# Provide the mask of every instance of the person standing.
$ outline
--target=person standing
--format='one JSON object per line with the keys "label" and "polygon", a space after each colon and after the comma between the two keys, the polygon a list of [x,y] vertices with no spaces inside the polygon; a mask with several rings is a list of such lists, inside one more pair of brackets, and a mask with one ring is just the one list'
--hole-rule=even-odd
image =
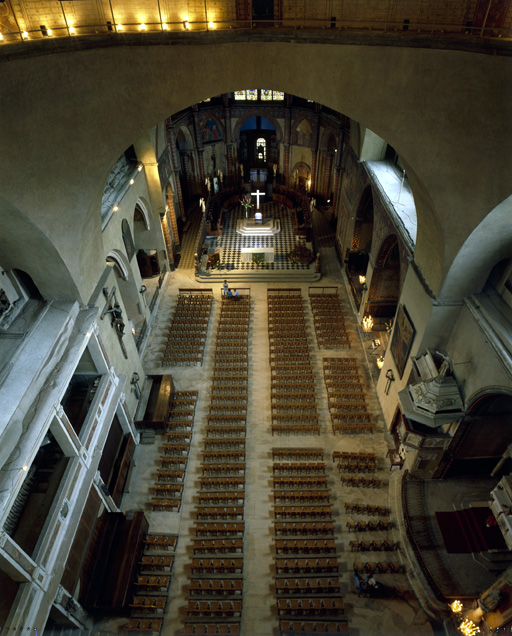
{"label": "person standing", "polygon": [[227,280],[224,280],[223,287],[223,288],[224,295],[228,295],[227,294],[229,287]]}

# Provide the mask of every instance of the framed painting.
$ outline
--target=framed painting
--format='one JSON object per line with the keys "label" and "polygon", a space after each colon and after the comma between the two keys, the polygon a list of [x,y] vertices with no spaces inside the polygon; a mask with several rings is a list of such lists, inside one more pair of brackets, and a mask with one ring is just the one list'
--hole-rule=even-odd
{"label": "framed painting", "polygon": [[390,349],[400,378],[402,378],[415,335],[415,330],[413,324],[408,315],[403,305],[400,305],[397,312]]}

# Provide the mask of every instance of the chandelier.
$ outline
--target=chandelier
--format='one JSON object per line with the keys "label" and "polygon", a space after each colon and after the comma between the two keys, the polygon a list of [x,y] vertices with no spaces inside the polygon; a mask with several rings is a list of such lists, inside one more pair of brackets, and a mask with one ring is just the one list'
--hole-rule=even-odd
{"label": "chandelier", "polygon": [[373,316],[370,315],[363,317],[362,324],[363,331],[366,333],[370,333],[372,330],[374,322],[372,317]]}

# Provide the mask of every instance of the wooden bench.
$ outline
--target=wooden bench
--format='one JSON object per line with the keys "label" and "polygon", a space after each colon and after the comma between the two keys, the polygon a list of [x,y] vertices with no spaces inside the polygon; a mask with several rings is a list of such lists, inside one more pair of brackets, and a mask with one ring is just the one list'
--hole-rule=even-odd
{"label": "wooden bench", "polygon": [[161,630],[163,622],[161,619],[155,619],[133,618],[126,624],[119,627],[123,631],[151,634],[157,633],[159,634]]}
{"label": "wooden bench", "polygon": [[240,596],[243,591],[243,578],[234,579],[216,578],[214,579],[192,579],[188,585],[189,591],[191,596],[236,596]]}
{"label": "wooden bench", "polygon": [[336,553],[336,543],[334,539],[293,539],[289,540],[285,539],[276,539],[275,544],[277,554],[309,554]]}
{"label": "wooden bench", "polygon": [[289,488],[293,489],[302,488],[309,488],[313,489],[315,488],[326,489],[328,484],[326,475],[309,476],[311,475],[297,476],[287,475],[289,476],[277,476],[273,477],[273,489],[284,489]]}
{"label": "wooden bench", "polygon": [[150,555],[143,555],[139,563],[142,570],[151,570],[170,571],[172,568],[174,557],[172,556]]}
{"label": "wooden bench", "polygon": [[207,493],[199,493],[198,498],[198,505],[218,505],[223,506],[236,505],[240,503],[243,504],[245,496],[244,491],[234,491],[216,492],[212,491]]}
{"label": "wooden bench", "polygon": [[132,613],[163,613],[167,603],[167,597],[163,596],[135,596],[132,603],[128,604],[132,608]]}
{"label": "wooden bench", "polygon": [[281,615],[307,616],[318,615],[322,616],[327,615],[335,616],[344,614],[344,604],[343,599],[326,597],[324,598],[313,597],[309,598],[289,599],[282,598],[277,600],[278,614]]}
{"label": "wooden bench", "polygon": [[144,541],[148,548],[170,550],[174,551],[177,543],[178,537],[177,535],[157,535],[149,534]]}
{"label": "wooden bench", "polygon": [[218,553],[223,554],[230,554],[241,553],[243,550],[243,539],[203,539],[199,540],[197,539],[193,541],[193,554],[214,554]]}
{"label": "wooden bench", "polygon": [[244,515],[244,510],[243,506],[233,506],[227,507],[219,506],[211,507],[207,506],[205,507],[196,507],[196,518],[199,520],[212,520],[216,519],[221,520],[242,520]]}
{"label": "wooden bench", "polygon": [[323,449],[318,448],[316,449],[311,448],[307,449],[299,448],[301,449],[288,449],[282,448],[280,449],[272,449],[272,457],[274,461],[311,461],[316,460],[320,461],[323,460],[324,453]]}
{"label": "wooden bench", "polygon": [[280,620],[280,636],[294,636],[298,633],[314,634],[318,636],[326,636],[330,634],[349,634],[348,623],[336,621],[330,622],[319,620],[321,621],[306,621]]}
{"label": "wooden bench", "polygon": [[181,505],[181,499],[175,499],[154,497],[151,501],[152,508],[156,511],[163,511],[165,510],[173,512],[179,512]]}
{"label": "wooden bench", "polygon": [[300,504],[305,503],[323,503],[325,504],[330,502],[329,491],[299,490],[294,491],[292,490],[276,490],[274,493],[274,499],[275,503],[296,503]]}
{"label": "wooden bench", "polygon": [[331,506],[281,506],[274,506],[274,514],[276,519],[303,519],[312,518],[331,519],[332,515],[332,511]]}
{"label": "wooden bench", "polygon": [[145,590],[149,590],[153,591],[157,590],[162,591],[167,591],[170,581],[170,576],[139,575],[134,583],[137,588]]}
{"label": "wooden bench", "polygon": [[334,535],[334,523],[329,521],[325,522],[318,521],[316,522],[274,522],[274,531],[276,536],[290,536],[313,535]]}
{"label": "wooden bench", "polygon": [[315,577],[286,578],[275,578],[276,595],[283,594],[289,595],[294,594],[301,594],[324,593],[332,594],[340,592],[340,584],[337,577]]}
{"label": "wooden bench", "polygon": [[187,616],[199,617],[220,616],[225,617],[240,616],[242,609],[242,602],[238,600],[222,601],[216,601],[189,600],[187,606]]}
{"label": "wooden bench", "polygon": [[202,636],[219,635],[226,636],[224,635],[240,636],[240,625],[237,623],[222,624],[218,623],[189,623],[182,629],[176,632],[175,636]]}
{"label": "wooden bench", "polygon": [[336,557],[321,557],[319,558],[277,558],[275,562],[276,566],[276,573],[280,574],[297,573],[337,573],[339,570],[338,562]]}
{"label": "wooden bench", "polygon": [[235,559],[227,559],[213,558],[209,559],[201,558],[194,558],[192,561],[192,572],[196,573],[200,572],[210,574],[228,573],[241,574],[243,570],[243,559],[239,558]]}

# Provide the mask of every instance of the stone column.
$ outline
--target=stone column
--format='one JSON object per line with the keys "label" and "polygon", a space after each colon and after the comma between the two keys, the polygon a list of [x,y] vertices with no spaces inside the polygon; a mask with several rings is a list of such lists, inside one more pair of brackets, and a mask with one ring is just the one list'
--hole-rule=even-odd
{"label": "stone column", "polygon": [[176,144],[174,129],[172,123],[168,119],[167,134],[171,156],[177,196],[181,215],[181,218],[186,222],[186,213],[183,198],[183,196],[179,174],[180,172],[180,164],[179,153]]}

